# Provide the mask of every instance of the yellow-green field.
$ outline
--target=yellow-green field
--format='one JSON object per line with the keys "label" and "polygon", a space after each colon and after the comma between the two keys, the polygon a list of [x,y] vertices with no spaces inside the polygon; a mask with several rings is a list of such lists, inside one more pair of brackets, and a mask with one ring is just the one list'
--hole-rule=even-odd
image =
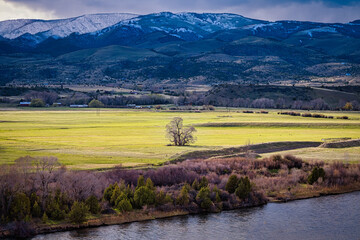
{"label": "yellow-green field", "polygon": [[[343,137],[360,138],[360,113],[322,112],[326,115],[339,116],[347,115],[351,120],[333,119],[322,119],[298,117],[277,114],[277,111],[272,111],[268,114],[247,114],[234,110],[230,112],[224,111],[193,113],[187,112],[158,112],[151,110],[121,110],[103,109],[99,111],[90,109],[82,110],[74,110],[64,109],[54,111],[48,110],[44,111],[32,110],[0,111],[0,163],[11,163],[17,158],[25,155],[36,156],[55,156],[64,164],[76,169],[106,168],[119,164],[126,166],[135,166],[145,164],[161,164],[176,155],[190,151],[243,145],[250,143],[260,143],[278,141],[320,141],[325,138],[338,138]],[[242,123],[242,126],[235,126],[225,127],[221,125],[209,127],[197,126],[197,142],[191,146],[183,147],[167,146],[168,141],[165,137],[165,125],[177,116],[183,117],[185,125],[199,125],[209,123]],[[352,161],[360,156],[360,148],[352,148],[340,153],[341,157],[351,156]],[[324,154],[320,152],[309,156],[315,158]],[[332,158],[332,154],[327,153],[326,157]]]}

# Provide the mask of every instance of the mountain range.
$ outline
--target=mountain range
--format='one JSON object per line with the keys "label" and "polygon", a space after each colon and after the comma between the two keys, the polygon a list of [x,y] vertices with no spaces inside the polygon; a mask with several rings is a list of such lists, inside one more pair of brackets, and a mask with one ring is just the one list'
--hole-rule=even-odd
{"label": "mountain range", "polygon": [[326,23],[291,21],[278,21],[274,22],[247,18],[239,15],[226,13],[178,13],[162,12],[146,15],[124,14],[117,13],[85,15],[73,18],[56,20],[43,20],[25,19],[4,21],[0,22],[0,83],[38,84],[43,83],[134,83],[151,84],[155,83],[182,84],[214,84],[226,82],[249,83],[263,83],[317,85],[329,85],[360,84],[360,20],[347,23]]}

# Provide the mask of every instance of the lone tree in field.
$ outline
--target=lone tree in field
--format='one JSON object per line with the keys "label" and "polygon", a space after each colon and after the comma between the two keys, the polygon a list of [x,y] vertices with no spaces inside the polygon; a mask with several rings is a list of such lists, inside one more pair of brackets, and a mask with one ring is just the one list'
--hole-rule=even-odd
{"label": "lone tree in field", "polygon": [[183,125],[183,119],[180,117],[175,117],[168,125],[167,123],[166,130],[167,136],[171,143],[172,143],[176,146],[183,146],[188,144],[193,143],[197,140],[196,139],[193,134],[197,131],[196,130],[193,126],[184,128]]}

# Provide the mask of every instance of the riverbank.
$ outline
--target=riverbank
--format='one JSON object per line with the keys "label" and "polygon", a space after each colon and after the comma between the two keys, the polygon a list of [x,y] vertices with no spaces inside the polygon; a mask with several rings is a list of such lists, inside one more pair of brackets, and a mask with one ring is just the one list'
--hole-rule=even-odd
{"label": "riverbank", "polygon": [[[3,170],[4,174],[0,175],[1,191],[8,194],[0,194],[2,206],[0,237],[22,236],[27,237],[38,234],[109,225],[165,218],[175,216],[213,212],[258,206],[271,202],[284,202],[328,195],[360,191],[360,164],[347,164],[339,162],[327,163],[316,161],[305,162],[301,159],[290,155],[275,155],[268,158],[259,159],[251,158],[213,158],[209,160],[190,160],[164,166],[154,169],[128,169],[118,168],[111,171],[98,172],[90,171],[69,171],[59,166],[55,158],[47,158],[37,159],[28,157],[18,160],[17,164]],[[29,163],[36,165],[42,162],[54,167],[47,171],[31,172],[24,171]],[[41,186],[41,178],[48,175],[47,188],[46,192]],[[36,192],[28,186],[35,186]],[[24,187],[19,190],[18,186]]]}
{"label": "riverbank", "polygon": [[[163,219],[172,217],[188,215],[192,214],[215,213],[222,212],[220,211],[204,211],[200,209],[194,209],[189,206],[189,209],[183,209],[179,208],[171,211],[163,211],[155,209],[141,210],[136,210],[131,212],[127,212],[122,214],[102,214],[98,217],[93,216],[83,223],[79,224],[73,224],[68,222],[64,222],[55,224],[44,224],[38,219],[30,223],[28,227],[30,231],[31,236],[42,234],[46,234],[73,230],[86,228],[90,228],[113,225],[117,225],[122,224],[129,223],[146,221],[158,219]],[[225,209],[228,210],[233,210],[237,209],[255,207],[263,205],[268,202],[265,201],[252,204],[244,204],[235,206],[231,209]],[[18,237],[17,233],[10,230],[0,228],[0,238],[14,237]]]}
{"label": "riverbank", "polygon": [[[33,236],[41,234],[45,234],[68,231],[87,228],[91,228],[137,222],[148,221],[158,219],[162,219],[193,214],[212,213],[217,213],[222,211],[203,211],[200,209],[194,210],[188,210],[179,208],[171,211],[163,211],[154,209],[142,210],[138,210],[121,214],[102,214],[98,216],[92,216],[85,222],[81,224],[74,224],[65,222],[54,224],[44,224],[38,219],[30,224],[31,230],[31,235]],[[360,183],[354,185],[348,186],[337,187],[317,189],[315,188],[308,192],[304,192],[300,195],[287,198],[280,198],[280,195],[275,198],[269,197],[267,202],[275,203],[285,203],[290,201],[310,199],[325,196],[343,194],[360,191]],[[226,211],[239,209],[257,207],[268,203],[266,202],[259,202],[255,204],[245,204],[236,206],[231,209],[226,209]],[[0,228],[0,238],[16,237],[17,236],[14,232]]]}
{"label": "riverbank", "polygon": [[308,199],[313,198],[332,195],[336,195],[350,193],[358,191],[360,191],[360,183],[354,183],[354,184],[347,186],[343,186],[327,187],[323,188],[315,187],[306,191],[297,192],[296,194],[288,193],[280,193],[275,197],[268,197],[269,202],[278,203],[283,203],[291,201]]}

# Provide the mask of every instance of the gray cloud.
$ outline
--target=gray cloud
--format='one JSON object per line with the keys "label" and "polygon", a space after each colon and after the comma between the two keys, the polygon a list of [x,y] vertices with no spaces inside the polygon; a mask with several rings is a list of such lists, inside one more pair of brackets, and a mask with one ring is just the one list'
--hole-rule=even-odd
{"label": "gray cloud", "polygon": [[155,12],[166,11],[179,12],[183,11],[206,12],[230,12],[240,14],[249,17],[270,20],[282,20],[286,19],[331,22],[346,22],[360,18],[360,0],[221,0],[176,0],[172,1],[166,0],[72,0],[58,0],[54,1],[44,0],[4,0],[7,2],[21,4],[37,11],[51,11],[58,17],[67,17],[76,16],[88,13],[119,12],[124,12],[144,14]]}

